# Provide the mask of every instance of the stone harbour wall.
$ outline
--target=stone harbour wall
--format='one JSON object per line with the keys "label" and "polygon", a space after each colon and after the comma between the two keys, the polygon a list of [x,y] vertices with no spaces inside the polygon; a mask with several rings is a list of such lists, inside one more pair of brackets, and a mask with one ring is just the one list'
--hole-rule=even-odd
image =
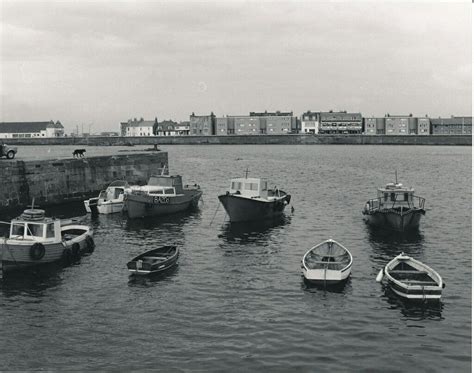
{"label": "stone harbour wall", "polygon": [[99,191],[105,189],[113,180],[125,180],[130,184],[146,184],[151,174],[159,174],[164,166],[168,167],[168,155],[166,151],[157,153],[143,153],[123,155],[91,157],[82,159],[61,159],[30,161],[13,160],[9,161],[3,159],[0,163],[0,209],[5,210],[28,206],[35,198],[35,204],[41,207],[86,199],[98,195]]}

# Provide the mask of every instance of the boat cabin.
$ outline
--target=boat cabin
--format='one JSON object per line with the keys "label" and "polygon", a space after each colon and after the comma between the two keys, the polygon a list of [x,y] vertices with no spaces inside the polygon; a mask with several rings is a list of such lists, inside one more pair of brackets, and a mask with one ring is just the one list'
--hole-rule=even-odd
{"label": "boat cabin", "polygon": [[123,198],[126,189],[130,188],[129,187],[128,183],[125,181],[118,180],[113,182],[112,182],[105,191],[101,191],[100,196],[99,194],[99,199],[110,200],[124,199]]}
{"label": "boat cabin", "polygon": [[400,183],[388,183],[385,188],[378,188],[379,208],[384,209],[396,208],[405,207],[414,208],[414,188],[405,187]]}
{"label": "boat cabin", "polygon": [[[158,194],[160,190],[164,192],[161,194],[182,194],[183,192],[182,177],[179,175],[154,175],[150,177],[147,186],[149,191],[151,194],[151,190],[156,190]],[[173,189],[175,193],[171,193],[171,189]],[[158,187],[156,188],[150,188],[152,187]]]}
{"label": "boat cabin", "polygon": [[258,178],[236,178],[231,180],[229,192],[232,194],[241,194],[242,196],[255,198],[258,197],[265,197],[268,195],[267,182]]}
{"label": "boat cabin", "polygon": [[19,240],[28,240],[38,242],[56,242],[61,241],[61,227],[60,220],[45,217],[44,210],[32,209],[28,210],[25,210],[21,216],[11,221],[10,230],[10,239]]}

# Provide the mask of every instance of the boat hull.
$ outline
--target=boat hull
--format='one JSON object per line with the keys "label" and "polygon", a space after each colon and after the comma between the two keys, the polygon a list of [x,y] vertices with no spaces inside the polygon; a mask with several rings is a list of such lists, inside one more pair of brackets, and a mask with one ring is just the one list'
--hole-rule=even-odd
{"label": "boat hull", "polygon": [[281,216],[285,208],[290,202],[291,196],[287,194],[283,197],[268,201],[247,198],[234,194],[225,194],[218,197],[220,201],[227,213],[231,222],[239,222],[261,220]]}
{"label": "boat hull", "polygon": [[[149,251],[136,257],[127,263],[127,267],[131,275],[143,276],[156,274],[164,272],[176,265],[179,255],[179,249],[175,247],[165,247],[163,248]],[[156,257],[164,254],[160,251],[164,249],[165,252],[168,252],[168,256],[166,258],[162,258]],[[146,259],[152,259],[151,262]]]}
{"label": "boat hull", "polygon": [[203,192],[199,189],[185,189],[182,194],[175,196],[168,197],[164,196],[159,197],[146,194],[127,194],[124,207],[127,211],[128,218],[139,218],[151,216],[158,216],[167,215],[184,211],[192,208],[196,208]]}
{"label": "boat hull", "polygon": [[[94,245],[91,232],[88,228],[83,234],[65,237],[63,241],[54,243],[40,243],[44,248],[44,254],[35,256],[32,247],[39,242],[18,242],[18,240],[4,240],[1,246],[1,265],[3,273],[34,267],[57,262],[63,261],[67,264],[76,259],[81,255],[87,252],[92,252]],[[83,229],[82,226],[71,226],[66,229],[77,232],[78,229]]]}
{"label": "boat hull", "polygon": [[322,269],[318,269],[312,270],[304,268],[303,271],[303,275],[306,281],[316,284],[320,285],[324,284],[329,285],[333,285],[338,284],[348,279],[351,272],[351,265],[342,271],[336,270],[332,270],[328,269],[326,270]]}
{"label": "boat hull", "polygon": [[406,212],[401,213],[393,210],[382,210],[370,212],[365,214],[367,218],[369,224],[374,227],[387,229],[401,232],[418,229],[420,222],[421,218],[426,212],[422,209],[413,209]]}
{"label": "boat hull", "polygon": [[387,282],[393,292],[399,296],[408,300],[417,300],[421,301],[430,300],[440,300],[442,293],[442,289],[438,286],[412,286],[410,287],[401,285],[397,282],[390,279],[388,279]]}

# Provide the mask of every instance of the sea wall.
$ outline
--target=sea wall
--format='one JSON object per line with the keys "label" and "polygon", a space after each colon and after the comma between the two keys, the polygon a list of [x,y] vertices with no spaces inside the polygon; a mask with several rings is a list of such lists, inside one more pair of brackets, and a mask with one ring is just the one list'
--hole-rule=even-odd
{"label": "sea wall", "polygon": [[97,195],[99,191],[107,187],[113,180],[125,180],[132,184],[146,184],[152,174],[160,173],[163,167],[168,165],[168,152],[92,157],[81,159],[60,159],[31,161],[11,160],[13,161],[4,160],[0,161],[0,210],[14,209],[31,204],[33,197],[36,205],[45,206],[86,199]]}
{"label": "sea wall", "polygon": [[215,144],[219,145],[230,144],[235,145],[251,144],[264,145],[268,144],[311,145],[339,144],[344,145],[467,145],[472,146],[472,135],[466,135],[361,135],[309,135],[295,134],[293,135],[247,135],[211,136],[171,136],[129,137],[81,137],[9,139],[5,142],[12,145],[80,145],[98,146],[129,145],[184,145]]}

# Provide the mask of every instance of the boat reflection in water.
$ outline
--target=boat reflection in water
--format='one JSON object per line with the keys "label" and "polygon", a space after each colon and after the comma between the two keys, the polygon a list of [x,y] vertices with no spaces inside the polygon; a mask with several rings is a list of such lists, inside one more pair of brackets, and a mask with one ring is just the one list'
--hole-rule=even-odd
{"label": "boat reflection in water", "polygon": [[291,223],[291,216],[281,215],[272,219],[268,219],[260,221],[232,223],[228,222],[223,226],[221,234],[217,237],[222,238],[227,242],[243,244],[250,243],[266,242],[270,238],[272,234],[280,231],[285,226]]}
{"label": "boat reflection in water", "polygon": [[337,293],[346,294],[351,291],[352,287],[351,286],[351,277],[349,276],[346,280],[339,282],[336,284],[330,284],[332,285],[321,283],[317,283],[306,280],[302,275],[301,287],[303,290],[312,293],[320,292],[322,290],[329,293]]}

